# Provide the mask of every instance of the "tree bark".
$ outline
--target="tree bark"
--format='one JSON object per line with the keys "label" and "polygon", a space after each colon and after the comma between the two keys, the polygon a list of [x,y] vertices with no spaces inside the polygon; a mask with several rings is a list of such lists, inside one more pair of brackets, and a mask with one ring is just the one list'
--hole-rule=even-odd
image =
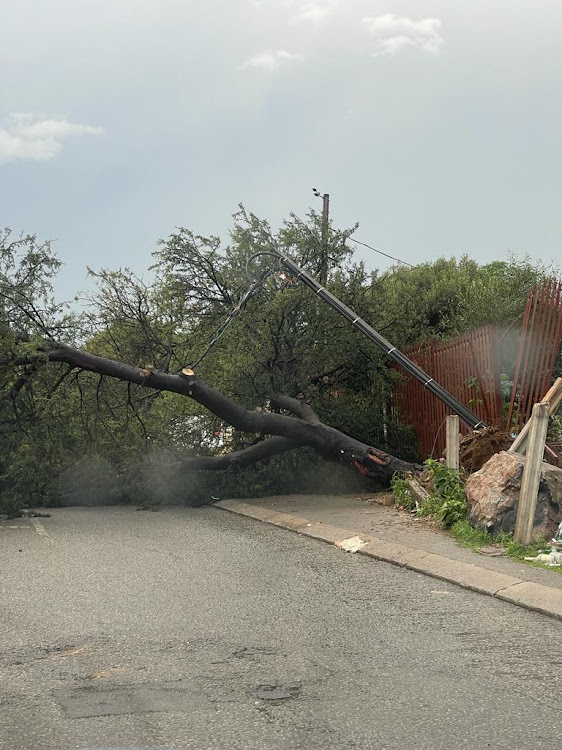
{"label": "tree bark", "polygon": [[27,365],[43,361],[64,362],[74,367],[149,388],[177,393],[191,398],[237,430],[267,436],[275,436],[239,452],[215,457],[199,457],[185,460],[181,463],[186,470],[220,470],[233,466],[246,466],[279,453],[308,445],[325,459],[352,467],[364,476],[387,485],[396,471],[418,471],[419,465],[403,461],[351,437],[321,422],[308,405],[288,396],[278,395],[270,399],[280,407],[298,416],[291,416],[268,412],[262,409],[248,410],[237,404],[207,384],[191,370],[185,369],[173,375],[152,369],[139,368],[61,344],[44,346],[41,352],[0,364]]}
{"label": "tree bark", "polygon": [[200,456],[183,459],[180,463],[180,469],[187,471],[223,471],[227,469],[241,469],[285,452],[297,449],[303,446],[281,437],[273,437],[261,441],[244,449],[217,456]]}

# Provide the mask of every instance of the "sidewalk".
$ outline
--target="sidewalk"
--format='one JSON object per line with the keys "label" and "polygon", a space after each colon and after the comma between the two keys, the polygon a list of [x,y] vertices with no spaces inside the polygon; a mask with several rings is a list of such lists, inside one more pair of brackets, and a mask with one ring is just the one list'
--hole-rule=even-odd
{"label": "sidewalk", "polygon": [[309,496],[294,495],[242,500],[226,500],[215,503],[216,507],[280,526],[299,533],[331,543],[358,535],[366,544],[359,552],[374,558],[409,568],[506,601],[562,619],[562,575],[556,572],[525,565],[508,559],[481,555],[458,545],[455,540],[444,532],[391,507],[372,502],[374,495],[335,496],[321,495]]}

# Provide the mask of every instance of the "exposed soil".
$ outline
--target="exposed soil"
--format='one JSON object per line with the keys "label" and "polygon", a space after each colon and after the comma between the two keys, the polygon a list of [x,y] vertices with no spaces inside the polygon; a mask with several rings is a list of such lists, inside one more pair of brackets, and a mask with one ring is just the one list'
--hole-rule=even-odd
{"label": "exposed soil", "polygon": [[468,473],[472,473],[481,469],[484,464],[495,454],[508,449],[513,441],[508,434],[495,427],[487,427],[470,432],[460,440],[460,464]]}

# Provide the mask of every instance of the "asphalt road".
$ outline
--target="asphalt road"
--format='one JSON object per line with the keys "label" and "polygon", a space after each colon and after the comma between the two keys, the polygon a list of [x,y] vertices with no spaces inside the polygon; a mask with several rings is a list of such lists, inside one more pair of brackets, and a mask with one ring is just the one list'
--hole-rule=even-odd
{"label": "asphalt road", "polygon": [[317,541],[213,509],[164,510],[157,513],[112,508],[54,510],[52,518],[10,521],[0,527],[0,750],[74,750],[78,748],[161,748],[257,750],[352,748],[384,750],[479,748],[540,750],[561,744],[562,623],[393,566],[342,552]]}

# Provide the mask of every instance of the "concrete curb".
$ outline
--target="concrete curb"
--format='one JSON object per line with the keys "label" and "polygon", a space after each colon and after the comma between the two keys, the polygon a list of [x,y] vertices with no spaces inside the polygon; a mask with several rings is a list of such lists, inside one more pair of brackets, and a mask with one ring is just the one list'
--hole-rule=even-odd
{"label": "concrete curb", "polygon": [[275,511],[238,500],[224,500],[214,503],[214,507],[268,523],[333,545],[346,539],[359,536],[364,545],[357,553],[455,584],[476,592],[498,598],[506,602],[562,620],[562,591],[483,568],[419,549],[413,548],[318,521],[313,521],[294,515]]}

